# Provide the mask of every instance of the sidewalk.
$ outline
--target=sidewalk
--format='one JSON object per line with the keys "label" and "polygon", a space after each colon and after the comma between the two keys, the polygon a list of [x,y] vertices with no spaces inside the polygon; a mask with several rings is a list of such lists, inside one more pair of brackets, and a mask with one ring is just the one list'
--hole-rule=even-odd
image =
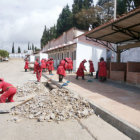
{"label": "sidewalk", "polygon": [[[135,87],[131,86],[124,85],[122,86],[121,84],[109,81],[108,81],[105,83],[101,83],[96,80],[92,78],[93,82],[87,82],[88,79],[92,79],[90,77],[86,77],[85,76],[86,80],[82,80],[79,76],[79,80],[76,80],[75,78],[75,74],[67,74],[67,75],[65,78],[64,82],[69,81],[71,81],[70,82],[67,87],[84,97],[91,100],[96,104],[107,110],[120,118],[139,128],[140,128],[140,118],[139,120],[140,112],[140,88]],[[53,71],[54,75],[50,76],[50,74],[49,77],[56,81],[58,81],[58,75],[54,73],[56,73],[56,71]],[[47,75],[48,75],[48,73],[43,73]]]}

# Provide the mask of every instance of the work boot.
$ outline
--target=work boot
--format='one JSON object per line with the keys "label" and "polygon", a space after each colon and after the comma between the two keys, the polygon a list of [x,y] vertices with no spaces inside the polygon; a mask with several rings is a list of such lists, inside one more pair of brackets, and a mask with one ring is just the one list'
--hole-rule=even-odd
{"label": "work boot", "polygon": [[82,76],[82,80],[85,80],[84,76]]}

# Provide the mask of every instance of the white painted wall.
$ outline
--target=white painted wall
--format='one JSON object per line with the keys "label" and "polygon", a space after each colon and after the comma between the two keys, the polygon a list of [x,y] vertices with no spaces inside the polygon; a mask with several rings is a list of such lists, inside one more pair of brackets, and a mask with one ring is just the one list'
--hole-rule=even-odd
{"label": "white painted wall", "polygon": [[9,57],[12,58],[25,58],[25,55],[27,54],[23,53],[16,53],[18,54],[15,53],[13,54],[9,54]]}
{"label": "white painted wall", "polygon": [[[106,49],[104,48],[99,47],[85,44],[85,43],[78,42],[77,44],[77,48],[76,52],[79,52],[77,53],[76,54],[77,61],[76,64],[76,70],[78,69],[79,65],[83,59],[86,59],[88,62],[88,60],[92,60],[93,61],[95,70],[97,71],[98,67],[98,63],[100,58],[103,57],[104,57],[105,61],[106,59]],[[89,62],[85,63],[85,65],[88,72],[89,70]]]}
{"label": "white painted wall", "polygon": [[122,53],[121,54],[121,62],[126,62],[131,61],[140,62],[140,47],[138,48],[133,48],[126,51]]}
{"label": "white painted wall", "polygon": [[35,59],[38,58],[39,58],[40,62],[42,59],[48,59],[48,54],[44,53],[37,53],[39,54],[35,54]]}
{"label": "white painted wall", "polygon": [[34,55],[30,55],[29,60],[31,62],[35,62],[35,56]]}

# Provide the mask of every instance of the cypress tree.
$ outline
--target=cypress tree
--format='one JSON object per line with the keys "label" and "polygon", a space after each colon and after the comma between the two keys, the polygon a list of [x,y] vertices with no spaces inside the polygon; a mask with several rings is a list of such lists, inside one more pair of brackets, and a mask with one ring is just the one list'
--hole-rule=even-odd
{"label": "cypress tree", "polygon": [[57,22],[57,36],[61,35],[62,33],[68,30],[72,27],[73,27],[72,18],[72,12],[70,10],[68,5],[66,5],[63,9],[61,14],[60,14],[58,19]]}
{"label": "cypress tree", "polygon": [[19,46],[18,49],[18,53],[21,53],[21,50]]}
{"label": "cypress tree", "polygon": [[30,43],[28,41],[28,50],[30,50]]}
{"label": "cypress tree", "polygon": [[14,45],[14,41],[13,43],[12,48],[12,53],[15,53]]}

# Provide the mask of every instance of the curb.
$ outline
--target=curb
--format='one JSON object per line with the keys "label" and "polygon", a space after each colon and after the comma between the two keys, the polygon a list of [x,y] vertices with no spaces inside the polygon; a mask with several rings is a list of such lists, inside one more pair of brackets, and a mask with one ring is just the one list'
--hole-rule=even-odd
{"label": "curb", "polygon": [[[86,99],[89,103],[92,109],[94,110],[95,114],[100,116],[100,118],[101,118],[105,121],[110,124],[117,129],[129,137],[133,140],[139,140],[140,138],[140,129],[132,125],[126,121],[122,119],[117,116],[116,116],[110,112],[103,108],[97,105],[92,101],[91,101],[88,99]],[[58,86],[60,88],[62,88],[61,84],[60,84],[54,80],[50,79],[46,75],[42,74],[43,76],[44,77],[48,79],[54,84]],[[79,94],[66,87],[62,87],[65,89],[69,90],[71,93],[79,95]]]}

